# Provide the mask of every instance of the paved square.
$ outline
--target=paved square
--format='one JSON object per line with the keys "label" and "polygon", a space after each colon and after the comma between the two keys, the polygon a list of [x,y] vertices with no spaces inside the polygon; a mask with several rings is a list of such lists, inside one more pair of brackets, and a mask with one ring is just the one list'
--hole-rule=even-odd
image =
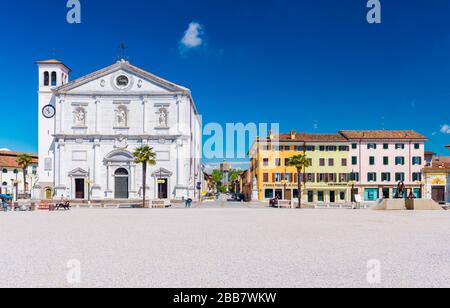
{"label": "paved square", "polygon": [[[368,210],[281,210],[256,207],[240,207],[236,204],[229,209],[223,204],[209,210],[207,205],[195,209],[141,210],[76,210],[65,212],[0,213],[0,281],[4,287],[72,287],[67,281],[68,261],[78,259],[81,263],[81,284],[73,286],[90,287],[245,287],[450,287],[450,212],[376,212]],[[374,258],[381,262],[381,285],[370,285],[367,280],[367,262]]]}

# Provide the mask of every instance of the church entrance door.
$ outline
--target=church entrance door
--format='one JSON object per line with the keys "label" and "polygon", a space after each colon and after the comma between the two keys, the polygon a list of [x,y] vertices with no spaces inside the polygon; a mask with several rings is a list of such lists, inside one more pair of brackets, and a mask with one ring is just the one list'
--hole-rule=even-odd
{"label": "church entrance door", "polygon": [[85,180],[83,179],[75,179],[75,198],[78,199],[84,199],[85,197]]}
{"label": "church entrance door", "polygon": [[158,184],[158,199],[167,199],[168,197],[168,179],[159,179],[157,180]]}
{"label": "church entrance door", "polygon": [[122,168],[116,171],[115,176],[115,199],[128,199],[129,197],[129,174],[127,170]]}

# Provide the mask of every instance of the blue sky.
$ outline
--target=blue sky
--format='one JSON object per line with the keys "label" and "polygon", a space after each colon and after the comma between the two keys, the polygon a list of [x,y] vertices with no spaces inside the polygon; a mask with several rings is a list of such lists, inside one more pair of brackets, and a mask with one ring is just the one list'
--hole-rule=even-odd
{"label": "blue sky", "polygon": [[[123,41],[129,46],[128,53],[133,64],[191,89],[205,122],[280,123],[282,131],[335,132],[341,129],[415,129],[430,138],[428,149],[444,154],[449,153],[442,147],[450,141],[450,112],[450,2],[446,0],[420,1],[382,1],[382,25],[369,25],[366,20],[366,0],[307,0],[173,1],[129,0],[125,1],[82,0],[82,24],[73,26],[66,22],[66,0],[40,0],[38,6],[25,1],[9,1],[4,3],[0,12],[2,73],[0,77],[0,105],[3,112],[0,147],[20,151],[37,151],[37,70],[34,61],[57,57],[73,69],[73,79],[116,62],[119,44]],[[193,35],[195,48],[180,48],[180,40],[192,21],[201,25],[199,36]]]}

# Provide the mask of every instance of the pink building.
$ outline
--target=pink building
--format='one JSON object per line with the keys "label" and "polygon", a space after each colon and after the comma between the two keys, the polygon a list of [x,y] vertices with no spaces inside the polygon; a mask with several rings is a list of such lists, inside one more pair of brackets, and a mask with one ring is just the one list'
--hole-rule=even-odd
{"label": "pink building", "polygon": [[411,188],[418,199],[422,196],[423,179],[422,170],[425,166],[425,147],[426,137],[414,131],[342,131],[340,132],[350,143],[350,162],[349,166],[351,174],[351,178],[356,184],[354,193],[360,195],[364,202],[375,201],[382,197],[387,198],[393,198],[397,191],[398,183],[403,181],[409,192]]}

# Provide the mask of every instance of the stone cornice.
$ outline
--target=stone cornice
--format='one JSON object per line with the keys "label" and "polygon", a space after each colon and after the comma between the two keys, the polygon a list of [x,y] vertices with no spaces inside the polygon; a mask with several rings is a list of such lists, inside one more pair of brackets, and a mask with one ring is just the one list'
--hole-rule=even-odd
{"label": "stone cornice", "polygon": [[104,139],[114,140],[120,137],[125,138],[129,140],[133,139],[156,140],[160,140],[164,139],[169,140],[176,140],[182,138],[187,138],[190,136],[184,135],[150,135],[146,134],[130,135],[124,135],[102,134],[54,134],[53,137],[59,139],[93,139],[106,140]]}
{"label": "stone cornice", "polygon": [[119,100],[125,100],[129,99],[138,101],[143,100],[158,98],[173,98],[179,95],[185,95],[181,92],[170,93],[164,92],[147,92],[143,91],[135,92],[136,91],[126,93],[114,91],[103,91],[99,92],[93,91],[77,91],[79,92],[74,92],[63,94],[57,94],[56,97],[63,97],[67,98],[74,97],[78,98],[83,97],[87,99],[91,100],[94,95],[96,99],[107,98],[107,99],[116,98]]}

